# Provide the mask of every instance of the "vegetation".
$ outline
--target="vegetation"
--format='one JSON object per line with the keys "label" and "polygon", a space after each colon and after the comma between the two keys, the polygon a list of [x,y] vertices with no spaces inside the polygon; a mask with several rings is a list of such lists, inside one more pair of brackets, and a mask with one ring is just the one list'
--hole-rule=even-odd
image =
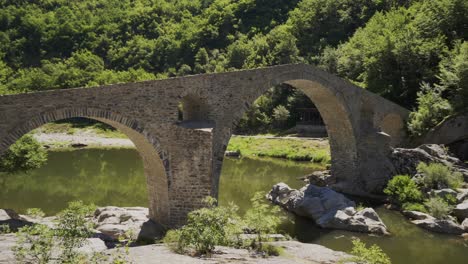
{"label": "vegetation", "polygon": [[397,202],[401,205],[405,204],[410,205],[406,203],[415,203],[422,202],[423,196],[421,192],[415,182],[407,175],[397,175],[391,179],[388,183],[386,188],[384,189],[384,193],[390,196],[393,200]]}
{"label": "vegetation", "polygon": [[[252,208],[248,210],[243,219],[237,215],[237,206],[231,203],[229,206],[215,206],[216,200],[208,196],[205,200],[208,207],[192,211],[188,216],[187,224],[180,229],[168,231],[163,241],[174,251],[182,254],[186,253],[198,255],[212,254],[216,246],[224,246],[249,247],[266,256],[279,254],[281,250],[271,245],[264,245],[263,242],[267,240],[266,235],[270,232],[275,232],[281,222],[281,218],[275,214],[279,213],[279,209],[266,203],[263,193],[257,193],[252,199]],[[245,230],[249,230],[257,235],[257,239],[252,241],[247,245],[241,240],[240,236]]]}
{"label": "vegetation", "polygon": [[230,141],[227,150],[232,151],[238,151],[243,156],[262,156],[289,159],[299,161],[309,161],[326,164],[330,162],[330,151],[327,142],[307,140],[288,139],[282,138],[274,139],[270,138],[252,137],[239,137],[233,136]]}
{"label": "vegetation", "polygon": [[417,203],[411,203],[407,202],[409,203],[405,203],[402,205],[402,209],[408,211],[417,211],[425,213],[429,213],[424,205],[425,204]]}
{"label": "vegetation", "polygon": [[452,211],[452,207],[443,199],[439,197],[431,197],[423,204],[426,206],[427,210],[430,214],[436,218],[441,219],[447,218],[451,212]]}
{"label": "vegetation", "polygon": [[17,172],[22,171],[26,171],[32,169],[38,168],[44,164],[47,160],[47,152],[42,147],[33,137],[29,135],[25,135],[16,142],[8,149],[4,155],[0,157],[0,173],[2,172],[11,174]]}
{"label": "vegetation", "polygon": [[453,171],[453,169],[445,165],[438,163],[433,163],[427,164],[422,162],[418,164],[417,169],[418,173],[423,174],[423,183],[427,188],[436,189],[440,189],[449,187],[452,188],[458,188],[463,182],[463,177],[461,173]]}
{"label": "vegetation", "polygon": [[[95,210],[95,205],[86,205],[79,201],[69,202],[69,206],[58,215],[56,226],[55,228],[40,224],[35,224],[23,227],[18,230],[17,235],[18,239],[13,249],[16,259],[20,263],[37,263],[41,264],[56,263],[104,263],[125,263],[126,256],[119,251],[115,254],[109,257],[96,253],[91,256],[89,256],[76,250],[85,245],[86,239],[92,237],[92,223],[87,219]],[[36,208],[28,211],[34,212],[38,215],[45,215]]]}
{"label": "vegetation", "polygon": [[353,247],[350,253],[354,255],[351,259],[346,259],[346,261],[351,261],[355,263],[362,264],[391,264],[390,258],[383,252],[381,248],[374,244],[370,247],[366,247],[366,244],[358,239],[352,239]]}
{"label": "vegetation", "polygon": [[[412,0],[269,0],[183,0],[179,1],[115,0],[65,1],[61,0],[15,1],[8,0],[0,2],[0,94],[6,94],[144,80],[198,73],[216,72],[281,64],[302,62],[314,64],[409,108],[418,108],[412,118],[410,131],[420,134],[446,115],[445,99],[455,112],[466,107],[468,46],[466,33],[468,6],[465,0],[436,0],[432,1]],[[268,94],[269,99],[254,106],[247,119],[241,122],[239,131],[252,130],[257,126],[261,130],[284,126],[297,115],[297,107],[305,97],[281,87]],[[442,92],[434,93],[441,105],[436,107],[440,112],[427,112],[426,96],[433,93],[420,87],[423,82]]]}

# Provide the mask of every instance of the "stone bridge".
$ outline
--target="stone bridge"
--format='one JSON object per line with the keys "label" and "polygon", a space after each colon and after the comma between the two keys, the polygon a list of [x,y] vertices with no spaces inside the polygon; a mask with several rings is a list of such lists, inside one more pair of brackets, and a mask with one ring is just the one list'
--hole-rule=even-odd
{"label": "stone bridge", "polygon": [[[169,226],[179,225],[185,221],[188,212],[202,206],[202,199],[209,195],[217,197],[223,156],[235,125],[256,99],[273,86],[281,84],[290,85],[304,92],[318,108],[326,125],[330,143],[332,159],[331,169],[337,180],[336,189],[352,194],[365,195],[379,193],[388,178],[390,164],[387,158],[390,147],[405,144],[403,125],[408,114],[407,110],[375,94],[369,92],[335,76],[309,65],[297,64],[231,72],[199,75],[126,84],[109,85],[93,88],[82,88],[48,91],[15,95],[0,96],[0,154],[23,135],[46,123],[73,117],[86,117],[104,122],[122,131],[133,141],[143,160],[149,195],[150,216],[154,220]],[[178,118],[178,106],[181,102],[183,106],[183,121]]]}

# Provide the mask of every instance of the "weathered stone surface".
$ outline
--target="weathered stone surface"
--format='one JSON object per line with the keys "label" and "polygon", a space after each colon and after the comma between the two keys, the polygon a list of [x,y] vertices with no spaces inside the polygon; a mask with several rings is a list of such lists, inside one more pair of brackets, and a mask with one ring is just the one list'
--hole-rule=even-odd
{"label": "weathered stone surface", "polygon": [[0,225],[8,225],[10,230],[15,231],[19,228],[30,224],[32,223],[21,218],[21,216],[19,215],[14,211],[10,209],[0,209]]}
{"label": "weathered stone surface", "polygon": [[313,219],[320,226],[324,228],[339,229],[361,232],[380,234],[387,234],[388,232],[386,227],[375,211],[370,207],[356,213],[355,207],[355,203],[341,194],[336,192],[329,188],[315,186],[310,184],[299,190],[292,189],[284,183],[279,183],[274,185],[267,198],[274,203],[281,206],[287,210],[301,216],[307,217]]}
{"label": "weathered stone surface", "polygon": [[[465,180],[468,175],[468,167],[462,162],[458,159],[449,155],[446,150],[446,149],[439,145],[422,145],[418,147],[413,149],[397,148],[394,149],[390,156],[394,167],[394,175],[400,174],[417,175],[416,166],[421,162],[429,163],[434,162],[441,163],[448,166],[453,167],[457,171],[463,174],[465,178]],[[442,186],[442,188],[446,188],[446,186]]]}
{"label": "weathered stone surface", "polygon": [[444,189],[436,190],[432,190],[432,191],[428,193],[431,194],[435,196],[437,196],[441,198],[445,199],[449,196],[456,198],[458,194],[457,192],[452,189],[446,188]]}
{"label": "weathered stone surface", "polygon": [[403,211],[403,214],[411,220],[411,222],[421,227],[429,230],[434,232],[450,234],[456,234],[458,235],[464,233],[463,227],[459,225],[451,219],[438,219],[428,214],[416,211]]}
{"label": "weathered stone surface", "polygon": [[456,198],[459,203],[464,201],[464,200],[468,198],[468,189],[463,189],[459,188],[461,189],[457,189],[458,194],[457,192]]}
{"label": "weathered stone surface", "polygon": [[121,236],[131,235],[131,239],[146,240],[153,241],[157,238],[160,238],[164,232],[164,228],[160,225],[149,219],[148,214],[149,212],[148,208],[140,207],[125,207],[123,208],[119,207],[110,206],[106,207],[103,207],[96,209],[93,220],[96,224],[96,230],[113,239],[117,239]]}
{"label": "weathered stone surface", "polygon": [[[166,226],[176,226],[184,223],[188,212],[203,206],[203,197],[210,195],[217,197],[224,152],[234,126],[256,99],[273,86],[288,85],[301,90],[311,99],[320,111],[328,130],[332,160],[331,173],[336,179],[335,188],[348,193],[360,194],[379,193],[389,177],[385,174],[389,169],[388,155],[390,147],[402,144],[406,135],[402,128],[409,111],[377,95],[310,65],[297,64],[223,73],[210,74],[81,89],[54,90],[35,93],[0,96],[0,156],[12,144],[26,133],[46,123],[74,117],[86,117],[106,123],[125,133],[134,144],[143,160],[148,187],[150,218]],[[179,121],[178,104],[183,103],[183,120]]]}
{"label": "weathered stone surface", "polygon": [[468,218],[467,218],[462,222],[461,226],[465,231],[466,232],[468,233]]}
{"label": "weathered stone surface", "polygon": [[457,205],[453,210],[453,214],[459,218],[459,219],[463,219],[468,218],[468,200],[464,200],[462,203],[458,204]]}
{"label": "weathered stone surface", "polygon": [[238,151],[226,151],[225,154],[225,156],[230,157],[240,157],[240,152]]}
{"label": "weathered stone surface", "polygon": [[323,187],[331,185],[336,183],[336,177],[332,177],[330,170],[327,170],[323,171],[316,171],[308,175],[304,176],[306,182],[316,186]]}
{"label": "weathered stone surface", "polygon": [[408,218],[411,219],[415,220],[419,220],[432,219],[433,217],[428,214],[417,211],[402,211],[402,214]]}

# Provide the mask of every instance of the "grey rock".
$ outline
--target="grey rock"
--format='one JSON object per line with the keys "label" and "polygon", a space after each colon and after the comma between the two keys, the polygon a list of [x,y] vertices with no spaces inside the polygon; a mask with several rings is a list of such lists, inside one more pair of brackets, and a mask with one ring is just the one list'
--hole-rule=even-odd
{"label": "grey rock", "polygon": [[304,176],[306,182],[316,186],[323,187],[331,185],[335,183],[336,183],[336,177],[331,176],[330,170],[325,170],[323,171],[316,171],[308,175]]}
{"label": "grey rock", "polygon": [[418,220],[410,221],[413,223],[421,227],[429,230],[434,232],[459,235],[464,233],[464,229],[453,221],[452,220],[438,219],[432,217],[427,219],[422,220]]}
{"label": "grey rock", "polygon": [[444,199],[448,197],[448,196],[452,196],[452,197],[456,198],[458,194],[455,190],[447,188],[443,188],[445,189],[436,190],[432,190],[430,193],[430,195],[436,196]]}
{"label": "grey rock", "polygon": [[433,217],[431,215],[417,211],[403,211],[402,214],[408,218],[414,220],[420,220],[433,219]]}
{"label": "grey rock", "polygon": [[458,189],[457,190],[458,194],[457,192],[456,198],[459,203],[463,201],[468,198],[468,189],[464,189],[460,188]]}
{"label": "grey rock", "polygon": [[468,232],[468,218],[467,218],[462,222],[461,227],[466,231],[464,232]]}
{"label": "grey rock", "polygon": [[225,156],[228,157],[240,157],[240,155],[241,155],[239,151],[225,151]]}
{"label": "grey rock", "polygon": [[343,195],[327,187],[321,187],[310,184],[299,190],[292,189],[284,183],[277,183],[266,197],[275,204],[279,205],[287,210],[296,214],[302,216],[312,219],[320,226],[324,228],[339,229],[361,232],[381,234],[388,234],[387,228],[377,214],[372,208],[367,208],[361,211],[357,212],[355,208],[355,203],[347,198]]}
{"label": "grey rock", "polygon": [[453,214],[460,219],[463,219],[468,218],[468,200],[464,200],[462,203],[458,204],[457,205],[453,210]]}

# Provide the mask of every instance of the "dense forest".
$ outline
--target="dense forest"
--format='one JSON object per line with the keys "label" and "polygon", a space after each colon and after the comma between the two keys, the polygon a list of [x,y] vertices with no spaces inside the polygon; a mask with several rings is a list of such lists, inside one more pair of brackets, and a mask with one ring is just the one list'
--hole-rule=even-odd
{"label": "dense forest", "polygon": [[[0,0],[0,94],[6,94],[144,80],[257,67],[298,62],[313,64],[406,107],[414,110],[408,129],[418,136],[447,116],[465,109],[468,103],[468,1],[462,0],[221,0]],[[270,94],[256,103],[250,113],[252,126],[294,116],[294,108],[304,104],[304,98],[292,89],[273,89]]]}

